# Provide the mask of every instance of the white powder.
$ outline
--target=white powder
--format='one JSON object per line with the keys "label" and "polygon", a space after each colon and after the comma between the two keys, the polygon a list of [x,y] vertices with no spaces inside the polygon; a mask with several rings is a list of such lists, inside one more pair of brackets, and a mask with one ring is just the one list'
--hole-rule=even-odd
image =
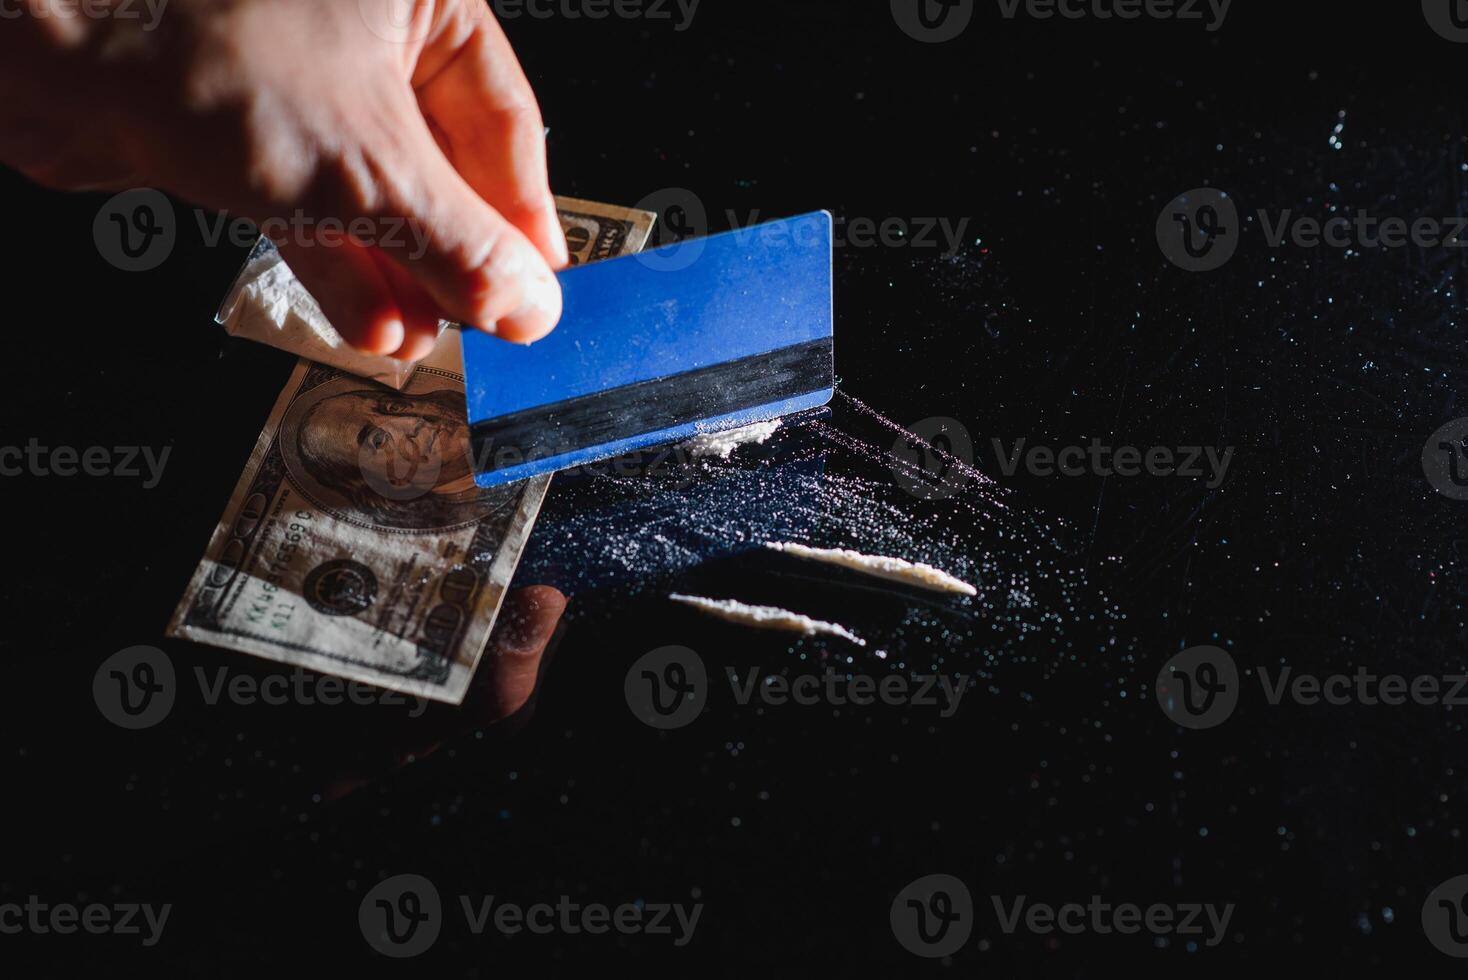
{"label": "white powder", "polygon": [[933,566],[892,557],[871,556],[847,549],[820,549],[794,543],[766,542],[766,547],[802,558],[839,566],[877,577],[941,592],[975,596],[977,592],[975,587]]}
{"label": "white powder", "polygon": [[734,450],[742,445],[751,443],[762,444],[781,426],[781,419],[774,419],[724,431],[703,433],[677,447],[686,452],[694,460],[709,456],[727,459]]}
{"label": "white powder", "polygon": [[842,637],[859,646],[866,646],[865,641],[840,625],[818,620],[775,607],[750,605],[731,599],[718,600],[672,593],[670,599],[693,607],[727,621],[757,628],[799,633],[808,636],[822,634]]}

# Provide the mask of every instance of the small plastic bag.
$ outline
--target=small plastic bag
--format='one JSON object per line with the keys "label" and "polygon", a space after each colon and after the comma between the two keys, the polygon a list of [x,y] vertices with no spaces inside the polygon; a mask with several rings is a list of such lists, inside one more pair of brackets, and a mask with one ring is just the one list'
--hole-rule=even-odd
{"label": "small plastic bag", "polygon": [[[414,372],[416,364],[359,352],[342,339],[313,298],[288,267],[271,240],[263,236],[258,239],[214,316],[230,335],[254,340],[401,390]],[[447,324],[440,322],[440,334]]]}

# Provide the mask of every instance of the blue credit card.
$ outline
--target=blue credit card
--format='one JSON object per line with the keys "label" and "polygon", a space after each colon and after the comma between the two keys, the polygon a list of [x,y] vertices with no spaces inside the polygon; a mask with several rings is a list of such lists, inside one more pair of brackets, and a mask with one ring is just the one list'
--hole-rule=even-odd
{"label": "blue credit card", "polygon": [[715,431],[767,420],[825,404],[833,395],[832,219],[828,212],[817,212],[570,269],[559,274],[564,300],[563,318],[552,334],[528,347],[511,344],[470,329],[462,333],[468,412],[478,485],[489,487]]}

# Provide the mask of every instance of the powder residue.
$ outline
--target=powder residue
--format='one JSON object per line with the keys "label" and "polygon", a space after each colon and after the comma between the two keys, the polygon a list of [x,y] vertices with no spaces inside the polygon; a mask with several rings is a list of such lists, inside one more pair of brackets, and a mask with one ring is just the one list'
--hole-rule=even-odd
{"label": "powder residue", "polygon": [[780,542],[766,542],[765,547],[806,559],[842,567],[880,578],[941,592],[973,596],[978,593],[975,587],[929,564],[892,557],[866,555],[850,549],[836,549],[814,548],[796,543]]}
{"label": "powder residue", "polygon": [[865,641],[841,625],[818,620],[776,607],[750,605],[731,599],[712,599],[675,593],[668,596],[671,600],[685,604],[727,621],[756,628],[800,633],[807,636],[820,635],[832,635],[844,638],[859,646],[866,646]]}
{"label": "powder residue", "polygon": [[780,428],[781,419],[774,419],[724,431],[703,433],[678,446],[694,460],[711,456],[726,460],[737,447],[747,444],[762,444]]}

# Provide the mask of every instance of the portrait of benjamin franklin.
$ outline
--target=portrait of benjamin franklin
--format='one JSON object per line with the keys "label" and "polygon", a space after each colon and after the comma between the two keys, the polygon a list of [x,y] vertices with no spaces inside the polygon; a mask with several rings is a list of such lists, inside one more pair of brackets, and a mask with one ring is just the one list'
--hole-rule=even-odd
{"label": "portrait of benjamin franklin", "polygon": [[338,376],[298,396],[284,415],[279,436],[281,453],[293,485],[311,501],[337,517],[361,524],[412,531],[442,530],[476,522],[513,500],[513,489],[480,490],[474,483],[464,393],[455,377],[421,368],[402,392],[353,377]]}

